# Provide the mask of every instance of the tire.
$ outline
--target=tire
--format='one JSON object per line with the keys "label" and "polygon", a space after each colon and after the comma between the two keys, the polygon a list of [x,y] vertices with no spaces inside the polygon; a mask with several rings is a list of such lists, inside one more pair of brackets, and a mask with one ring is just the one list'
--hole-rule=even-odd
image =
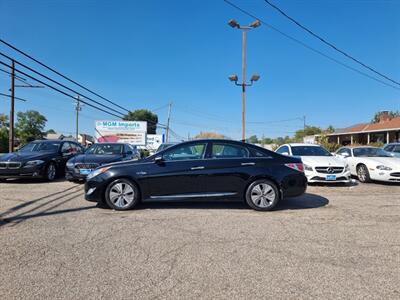
{"label": "tire", "polygon": [[105,192],[105,196],[106,204],[111,208],[117,210],[128,210],[134,207],[139,201],[139,191],[137,187],[134,183],[129,180],[125,179],[117,179],[109,184]]}
{"label": "tire", "polygon": [[357,166],[357,176],[360,182],[364,183],[368,183],[371,182],[370,175],[367,167],[363,164]]}
{"label": "tire", "polygon": [[53,181],[56,177],[57,173],[57,169],[55,163],[51,162],[46,166],[44,177],[47,181]]}
{"label": "tire", "polygon": [[270,211],[276,206],[279,201],[280,195],[278,189],[274,183],[269,180],[265,179],[257,180],[250,184],[246,191],[245,199],[248,205],[252,208],[259,211]]}

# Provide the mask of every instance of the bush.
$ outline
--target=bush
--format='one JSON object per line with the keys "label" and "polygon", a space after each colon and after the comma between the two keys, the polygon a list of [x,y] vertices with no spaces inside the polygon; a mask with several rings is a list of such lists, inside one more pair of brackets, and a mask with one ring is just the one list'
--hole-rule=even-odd
{"label": "bush", "polygon": [[149,156],[150,154],[150,152],[146,149],[140,149],[140,154],[141,158],[145,158]]}

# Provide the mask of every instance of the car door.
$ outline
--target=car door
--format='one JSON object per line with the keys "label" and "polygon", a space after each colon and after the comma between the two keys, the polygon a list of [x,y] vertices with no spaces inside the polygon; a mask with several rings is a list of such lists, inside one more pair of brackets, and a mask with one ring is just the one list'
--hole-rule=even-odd
{"label": "car door", "polygon": [[73,149],[71,146],[70,142],[63,142],[60,148],[60,152],[61,156],[60,161],[59,163],[62,168],[65,167],[66,162],[72,157],[74,156]]}
{"label": "car door", "polygon": [[227,142],[211,142],[210,149],[205,166],[207,174],[203,181],[204,181],[207,192],[218,194],[222,196],[239,196],[243,190],[244,186],[248,179],[251,172],[250,168],[254,168],[259,160],[257,158],[251,157],[251,152],[247,147]]}
{"label": "car door", "polygon": [[202,196],[204,189],[203,179],[206,171],[204,158],[207,147],[207,142],[194,142],[172,147],[164,151],[158,156],[156,155],[153,161],[142,166],[143,170],[138,172],[139,179],[143,187],[145,198],[159,199],[193,197]]}

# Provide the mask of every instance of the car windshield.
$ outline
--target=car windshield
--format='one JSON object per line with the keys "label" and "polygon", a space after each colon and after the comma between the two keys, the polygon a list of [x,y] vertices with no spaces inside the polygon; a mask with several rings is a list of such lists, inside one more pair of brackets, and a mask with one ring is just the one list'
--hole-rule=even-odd
{"label": "car windshield", "polygon": [[112,155],[121,154],[122,152],[122,145],[116,144],[97,144],[92,146],[84,153],[89,154],[108,155]]}
{"label": "car windshield", "polygon": [[50,152],[57,152],[59,148],[60,143],[44,142],[31,142],[33,143],[29,143],[21,148],[18,152],[39,152],[43,151]]}
{"label": "car windshield", "polygon": [[368,147],[364,147],[366,148],[355,148],[353,149],[353,153],[355,157],[392,157],[387,152],[382,149],[378,148]]}
{"label": "car windshield", "polygon": [[323,148],[318,146],[293,146],[291,147],[293,156],[331,156],[333,155]]}

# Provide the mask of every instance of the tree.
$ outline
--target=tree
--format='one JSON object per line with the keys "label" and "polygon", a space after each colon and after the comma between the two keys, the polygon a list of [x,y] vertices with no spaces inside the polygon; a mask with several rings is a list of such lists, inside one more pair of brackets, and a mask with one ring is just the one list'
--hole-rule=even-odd
{"label": "tree", "polygon": [[156,130],[158,121],[158,116],[150,111],[145,109],[140,109],[138,110],[132,111],[125,115],[123,119],[127,121],[147,121],[147,133],[150,134],[156,134]]}
{"label": "tree", "polygon": [[259,141],[256,135],[251,135],[253,136],[250,136],[247,140],[248,143],[255,144],[259,143]]}
{"label": "tree", "polygon": [[327,133],[331,133],[335,132],[335,128],[331,125],[330,125],[326,128],[325,132]]}
{"label": "tree", "polygon": [[16,133],[22,143],[26,143],[33,140],[43,138],[43,132],[47,119],[37,111],[29,110],[25,112],[18,112],[17,115]]}
{"label": "tree", "polygon": [[8,116],[5,114],[0,114],[0,127],[8,127],[9,125],[8,120]]}
{"label": "tree", "polygon": [[226,139],[226,136],[223,135],[218,133],[210,132],[200,132],[199,134],[194,137],[194,139]]}
{"label": "tree", "polygon": [[0,153],[3,153],[8,152],[8,144],[9,136],[8,127],[9,125],[8,120],[8,116],[4,114],[0,114]]}
{"label": "tree", "polygon": [[[400,117],[400,112],[398,111],[389,111],[388,114],[390,119],[397,118],[395,117]],[[370,121],[373,123],[379,123],[380,119],[381,112],[376,112],[374,115],[373,119]]]}
{"label": "tree", "polygon": [[305,136],[319,134],[323,131],[318,127],[314,126],[306,126],[305,129],[297,130],[295,133],[294,141],[301,142]]}
{"label": "tree", "polygon": [[56,134],[56,131],[52,129],[50,129],[46,131],[46,134]]}

